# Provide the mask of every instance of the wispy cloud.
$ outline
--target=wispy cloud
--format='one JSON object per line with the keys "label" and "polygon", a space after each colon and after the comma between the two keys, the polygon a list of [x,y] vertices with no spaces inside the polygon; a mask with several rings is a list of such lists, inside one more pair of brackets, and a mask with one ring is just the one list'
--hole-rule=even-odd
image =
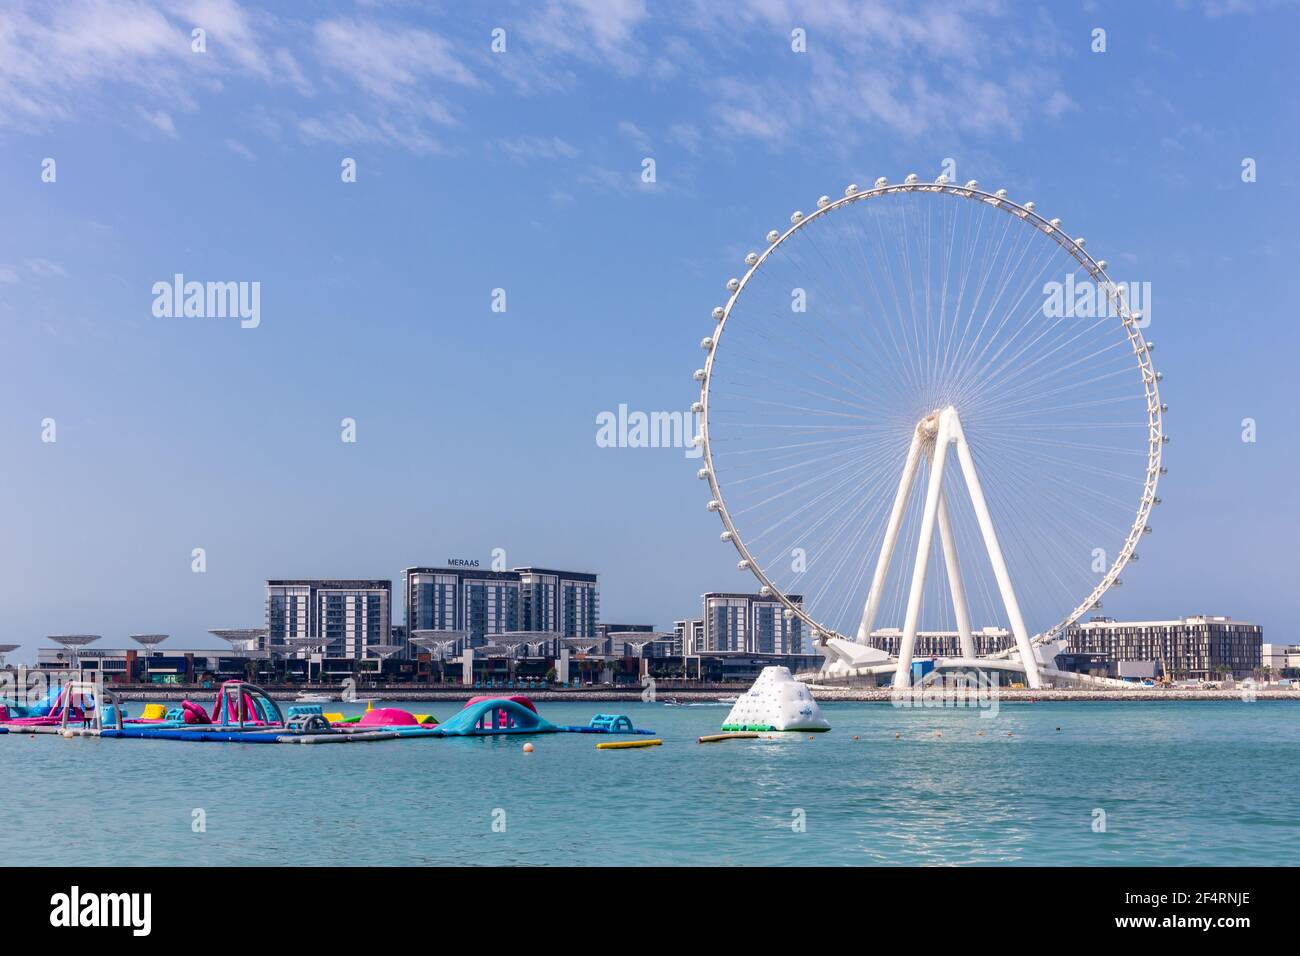
{"label": "wispy cloud", "polygon": [[[880,131],[908,138],[950,133],[1018,137],[1030,117],[1058,117],[1075,107],[1055,64],[1069,56],[1046,13],[1036,14],[1025,37],[1013,28],[1010,10],[996,0],[957,0],[924,9],[900,0],[820,0],[816,3],[770,0],[734,5],[694,0],[654,9],[643,0],[555,0],[505,7],[504,12],[428,21],[404,6],[359,8],[312,18],[311,10],[270,12],[235,0],[78,0],[63,6],[20,0],[0,14],[0,124],[45,124],[102,113],[167,136],[184,136],[185,117],[238,85],[246,121],[291,130],[310,143],[383,145],[422,154],[450,151],[443,138],[492,95],[555,95],[601,73],[613,82],[654,84],[690,97],[689,109],[667,130],[632,114],[618,121],[618,134],[645,155],[653,145],[697,152],[707,136],[785,148],[813,127],[845,151]],[[498,133],[486,143],[515,162],[574,159],[587,144]],[[488,27],[499,19],[508,27],[508,53],[490,53]],[[807,53],[787,49],[793,27],[807,31]],[[206,53],[191,51],[191,32],[197,25],[206,31]],[[244,135],[235,141],[252,153],[258,143]]]}
{"label": "wispy cloud", "polygon": [[[283,47],[270,48],[262,36],[274,21],[269,15],[248,11],[233,0],[176,0],[164,4],[141,0],[81,0],[63,5],[17,0],[0,12],[0,125],[37,124],[66,120],[91,112],[113,113],[115,103],[134,100],[136,113],[150,118],[195,109],[199,94],[221,90],[222,77],[244,75],[274,82],[284,81],[303,92],[307,84],[292,54]],[[206,50],[193,50],[191,31],[204,29]]]}
{"label": "wispy cloud", "polygon": [[251,161],[256,159],[254,152],[247,146],[238,140],[227,138],[224,142],[226,146],[230,151]]}
{"label": "wispy cloud", "polygon": [[23,260],[24,264],[32,274],[40,278],[62,277],[67,275],[66,271],[60,264],[41,257],[31,257]]}
{"label": "wispy cloud", "polygon": [[574,159],[580,154],[578,148],[558,137],[524,136],[520,137],[497,140],[492,147],[516,163],[525,164],[535,160]]}
{"label": "wispy cloud", "polygon": [[426,30],[345,18],[320,22],[314,29],[316,51],[322,62],[334,68],[343,77],[353,80],[364,90],[387,101],[400,101],[420,91],[422,83],[433,78],[467,86],[477,83],[474,75],[457,54],[452,43],[442,36]]}

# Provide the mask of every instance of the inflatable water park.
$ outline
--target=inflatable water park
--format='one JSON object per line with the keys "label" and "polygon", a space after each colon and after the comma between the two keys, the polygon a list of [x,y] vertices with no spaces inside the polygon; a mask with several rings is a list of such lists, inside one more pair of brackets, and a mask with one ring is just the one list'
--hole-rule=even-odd
{"label": "inflatable water park", "polygon": [[415,714],[400,708],[372,708],[354,718],[324,711],[320,704],[293,704],[284,711],[260,686],[232,679],[221,684],[211,709],[186,699],[173,707],[148,703],[139,717],[129,716],[110,690],[77,680],[51,690],[44,700],[29,706],[0,703],[0,733],[58,734],[66,737],[93,736],[108,739],[144,739],[177,741],[288,744],[350,743],[402,739],[566,733],[643,736],[653,737],[653,731],[636,728],[626,715],[596,714],[587,726],[556,725],[541,716],[532,700],[522,694],[508,697],[473,697],[460,711],[441,723],[429,714]]}
{"label": "inflatable water park", "polygon": [[788,668],[783,666],[769,666],[764,668],[751,688],[736,701],[722,726],[724,732],[822,732],[830,730],[830,726],[808,688],[794,678]]}

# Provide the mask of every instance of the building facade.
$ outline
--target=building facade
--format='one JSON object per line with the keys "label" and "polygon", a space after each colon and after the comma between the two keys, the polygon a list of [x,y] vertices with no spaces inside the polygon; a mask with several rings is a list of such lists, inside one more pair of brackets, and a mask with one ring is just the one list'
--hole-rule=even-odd
{"label": "building facade", "polygon": [[599,608],[597,574],[529,568],[499,571],[457,567],[414,567],[404,570],[405,625],[408,635],[420,630],[465,632],[470,648],[490,644],[494,635],[520,631],[554,632],[566,637],[596,637]]}
{"label": "building facade", "polygon": [[635,633],[653,633],[655,629],[653,625],[643,624],[621,624],[601,623],[597,625],[596,632],[601,641],[597,648],[597,653],[621,656],[627,640],[621,638],[615,639],[612,635],[617,634],[621,635]]}
{"label": "building facade", "polygon": [[1176,620],[1152,621],[1118,621],[1108,618],[1095,618],[1069,628],[1066,653],[1100,655],[1117,664],[1124,661],[1154,661],[1162,673],[1173,679],[1197,679],[1210,680],[1230,675],[1237,678],[1250,677],[1261,667],[1262,627],[1221,616],[1195,616]]}
{"label": "building facade", "polygon": [[1268,667],[1270,676],[1292,678],[1300,676],[1300,645],[1263,644],[1261,651],[1261,667]]}
{"label": "building facade", "polygon": [[[913,651],[914,657],[961,657],[960,638],[956,631],[918,631]],[[1014,636],[1005,628],[986,627],[972,631],[972,638],[977,656],[985,656],[1014,646]],[[898,628],[883,628],[872,631],[870,646],[883,650],[894,656],[898,655],[902,639],[902,630]]]}
{"label": "building facade", "polygon": [[564,637],[579,638],[595,636],[599,618],[599,598],[596,574],[527,567],[516,569],[519,579],[521,600],[522,630],[556,632]]}
{"label": "building facade", "polygon": [[267,580],[266,585],[266,614],[267,642],[269,646],[283,645],[299,639],[316,639],[321,642],[323,655],[328,658],[358,660],[364,658],[370,646],[388,643],[391,637],[392,620],[391,605],[392,582],[388,580],[296,579],[292,580]]}
{"label": "building facade", "polygon": [[[768,654],[800,654],[805,652],[803,622],[795,615],[785,616],[784,606],[779,600],[759,594],[726,592],[711,592],[703,596],[703,646],[697,646],[697,652],[742,652]],[[790,595],[790,601],[802,608],[802,595]]]}
{"label": "building facade", "polygon": [[674,620],[673,655],[679,657],[696,654],[703,648],[704,640],[704,620],[700,618]]}

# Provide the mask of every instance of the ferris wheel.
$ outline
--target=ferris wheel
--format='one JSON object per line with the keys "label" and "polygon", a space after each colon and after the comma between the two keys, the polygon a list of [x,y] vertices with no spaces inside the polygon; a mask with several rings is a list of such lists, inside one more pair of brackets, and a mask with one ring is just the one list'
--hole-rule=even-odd
{"label": "ferris wheel", "polygon": [[961,659],[1013,661],[1034,688],[1051,659],[1035,649],[1052,643],[1115,586],[1146,532],[1162,467],[1164,407],[1141,312],[1129,307],[1129,292],[1058,221],[971,182],[921,181],[913,174],[900,184],[850,185],[838,200],[823,195],[812,213],[794,212],[787,229],[768,232],[764,246],[746,256],[744,273],[727,281],[728,300],[713,310],[714,331],[700,342],[707,359],[698,371],[702,478],[739,564],[812,637],[830,665],[873,664],[877,674],[893,670],[895,687],[910,683],[912,658],[927,634],[956,634]]}

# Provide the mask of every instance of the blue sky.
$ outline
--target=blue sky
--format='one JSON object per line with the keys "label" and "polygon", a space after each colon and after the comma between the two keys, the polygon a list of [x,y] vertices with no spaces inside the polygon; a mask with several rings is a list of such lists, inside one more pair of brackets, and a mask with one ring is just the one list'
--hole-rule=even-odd
{"label": "blue sky", "polygon": [[[1106,613],[1137,618],[1220,612],[1264,624],[1267,639],[1294,640],[1296,582],[1296,326],[1289,283],[1297,256],[1297,6],[1267,2],[1103,3],[641,3],[634,0],[552,0],[535,3],[252,3],[196,2],[7,3],[0,13],[0,439],[6,452],[0,495],[0,641],[22,643],[28,660],[44,634],[171,632],[174,644],[203,644],[207,628],[260,624],[267,576],[400,577],[401,568],[506,550],[508,562],[599,571],[604,620],[659,624],[697,613],[702,591],[747,588],[682,450],[598,448],[595,416],[613,409],[686,410],[711,307],[766,231],[848,183],[935,173],[952,156],[959,172],[1064,219],[1125,279],[1152,282],[1151,328],[1172,437],[1154,534]],[[155,318],[151,287],[173,277],[261,282],[261,326],[243,330],[235,319]],[[340,441],[341,419],[356,419],[357,442]],[[1242,419],[1256,419],[1258,441],[1241,441]],[[195,547],[206,549],[207,573],[190,571]],[[191,51],[192,28],[205,29],[207,52]],[[791,50],[792,29],[806,30],[807,53]],[[356,160],[357,182],[341,182],[343,159]],[[492,289],[506,289],[506,312],[491,311]],[[656,161],[656,183],[640,182],[644,158]],[[1241,181],[1245,157],[1257,161],[1257,182]],[[491,51],[493,28],[505,29],[506,52]],[[55,419],[57,442],[41,441],[44,419]],[[1091,52],[1096,27],[1106,30],[1106,52]],[[56,181],[42,182],[44,159],[55,159]]]}

